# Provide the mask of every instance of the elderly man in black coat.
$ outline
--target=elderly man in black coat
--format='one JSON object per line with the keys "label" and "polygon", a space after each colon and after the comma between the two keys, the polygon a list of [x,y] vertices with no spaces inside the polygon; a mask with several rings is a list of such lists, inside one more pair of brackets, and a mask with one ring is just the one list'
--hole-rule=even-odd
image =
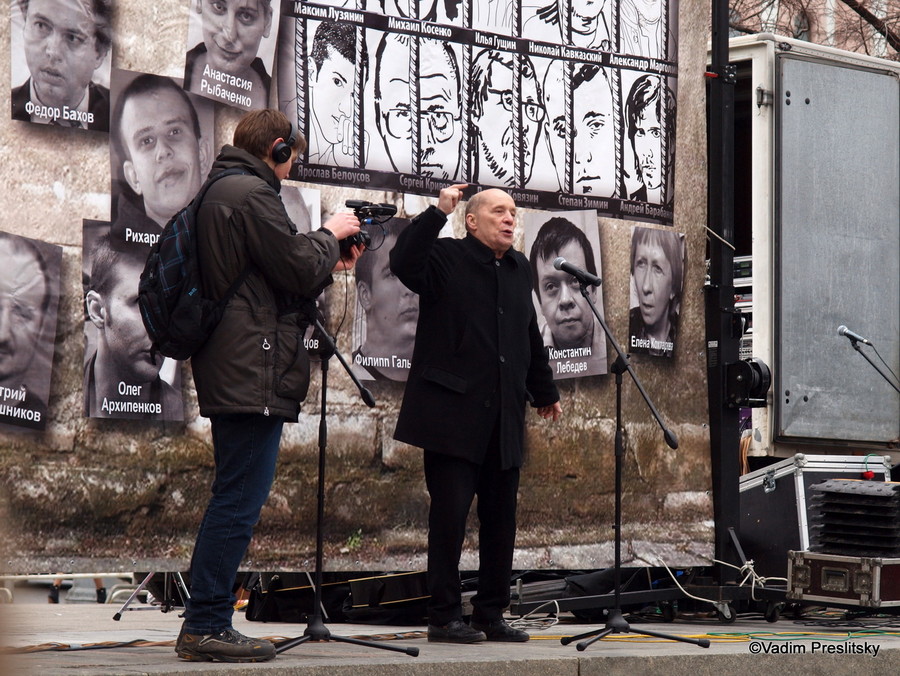
{"label": "elderly man in black coat", "polygon": [[[512,248],[516,209],[513,199],[501,189],[488,189],[469,199],[465,215],[467,234],[463,239],[437,237],[440,230],[456,207],[467,185],[459,184],[441,190],[437,206],[428,207],[400,236],[391,254],[391,271],[420,296],[420,312],[412,362],[394,438],[424,449],[425,482],[431,497],[428,544],[429,638],[431,642],[528,641],[528,633],[512,628],[502,618],[508,603],[516,525],[517,492],[523,456],[525,406],[528,401],[543,418],[558,420],[561,409],[531,300],[531,269],[526,256]],[[465,535],[466,517],[476,494],[478,498],[480,568],[471,626],[463,622],[458,564]]]}

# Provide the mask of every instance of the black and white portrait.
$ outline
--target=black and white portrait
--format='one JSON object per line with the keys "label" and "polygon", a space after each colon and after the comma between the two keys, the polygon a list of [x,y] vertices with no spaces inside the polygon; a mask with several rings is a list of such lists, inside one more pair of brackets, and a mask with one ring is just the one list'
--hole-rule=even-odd
{"label": "black and white portrait", "polygon": [[[367,167],[450,180],[457,179],[461,161],[461,144],[463,135],[461,75],[459,65],[459,56],[451,43],[401,34],[384,32],[378,41],[375,53],[372,94],[375,125],[383,148],[372,150]],[[386,160],[378,164],[377,157],[382,149]]]}
{"label": "black and white portrait", "polygon": [[623,54],[636,55],[656,59],[670,59],[673,37],[669,29],[670,23],[669,19],[670,11],[675,11],[677,17],[677,3],[666,0],[619,0],[619,52]]}
{"label": "black and white portrait", "polygon": [[582,294],[579,281],[569,273],[555,268],[554,261],[561,257],[573,265],[601,278],[602,271],[596,211],[586,211],[570,211],[553,214],[542,212],[527,212],[524,219],[525,251],[531,264],[535,301],[542,338],[549,353],[551,367],[556,379],[607,373],[607,347],[605,334],[591,307],[592,302],[601,316],[605,318],[601,289],[590,285],[585,290],[591,301]]}
{"label": "black and white portrait", "polygon": [[4,261],[0,269],[0,426],[7,425],[40,430],[46,427],[52,364],[56,332],[62,247],[0,231],[0,260]]}
{"label": "black and white portrait", "polygon": [[389,256],[398,236],[410,223],[409,219],[392,218],[383,224],[370,226],[383,231],[373,241],[376,246],[363,252],[355,267],[357,308],[354,325],[352,369],[361,380],[381,380],[406,381],[411,361],[419,312],[419,299],[417,294],[409,290],[389,269]]}
{"label": "black and white portrait", "polygon": [[416,19],[438,23],[464,25],[463,11],[468,0],[366,0],[366,9],[372,12],[378,12],[388,16]]}
{"label": "black and white portrait", "polygon": [[158,238],[169,219],[191,201],[208,175],[213,159],[213,105],[210,101],[185,92],[177,80],[170,77],[113,69],[113,122],[110,132],[110,156],[112,181],[113,217],[111,236],[117,243],[143,245],[146,252]]}
{"label": "black and white portrait", "polygon": [[308,54],[306,58],[307,108],[302,113],[307,118],[308,163],[343,167],[357,167],[364,165],[368,136],[361,124],[360,117],[362,92],[369,75],[369,64],[363,29],[349,22],[323,21],[306,24]]}
{"label": "black and white portrait", "polygon": [[11,5],[11,119],[89,130],[108,132],[110,116],[110,65],[112,0],[15,0]]}
{"label": "black and white portrait", "polygon": [[86,271],[84,301],[86,318],[84,331],[85,345],[83,390],[84,398],[84,413],[85,417],[160,420],[184,420],[181,388],[181,373],[178,363],[153,351],[137,305],[138,281],[147,259],[147,248],[139,244],[115,242],[109,235],[109,223],[85,220],[83,241]]}
{"label": "black and white portrait", "polygon": [[184,89],[212,100],[246,110],[266,108],[268,104],[280,12],[275,0],[190,0],[190,16],[188,24],[188,49],[185,60]]}
{"label": "black and white portrait", "polygon": [[624,122],[627,139],[624,149],[623,176],[628,199],[656,204],[671,206],[673,197],[675,124],[676,120],[675,97],[664,77],[650,74],[641,74],[628,84],[628,93],[624,103]]}
{"label": "black and white portrait", "polygon": [[634,353],[644,353],[654,356],[672,357],[676,349],[683,288],[684,262],[684,235],[673,231],[637,226],[632,227],[631,249],[631,277],[628,351]]}
{"label": "black and white portrait", "polygon": [[601,197],[617,196],[618,176],[619,139],[616,109],[616,83],[609,69],[590,63],[555,60],[547,66],[543,82],[543,99],[547,115],[545,125],[552,163],[559,182],[559,187],[563,192]]}
{"label": "black and white portrait", "polygon": [[543,2],[531,0],[522,8],[523,18],[522,37],[554,43],[559,42],[577,47],[611,52],[615,44],[614,24],[611,20],[614,9],[612,0],[547,0]]}
{"label": "black and white portrait", "polygon": [[487,49],[480,52],[474,57],[469,76],[471,166],[472,180],[487,185],[512,187],[525,185],[530,181],[534,165],[534,159],[546,114],[534,65],[526,55]]}

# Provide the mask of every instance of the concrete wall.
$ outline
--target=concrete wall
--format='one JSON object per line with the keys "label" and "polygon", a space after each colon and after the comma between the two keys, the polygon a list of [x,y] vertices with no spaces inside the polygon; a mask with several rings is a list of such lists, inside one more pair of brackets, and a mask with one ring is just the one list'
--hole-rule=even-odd
{"label": "concrete wall", "polygon": [[[83,218],[109,220],[109,162],[106,136],[9,121],[8,114],[0,115],[1,229],[63,246],[61,295],[48,429],[39,435],[0,428],[0,509],[11,532],[5,540],[0,568],[13,572],[175,569],[186,567],[213,474],[208,421],[199,417],[189,369],[184,367],[185,424],[95,420],[82,418],[82,355],[81,246]],[[668,450],[636,388],[625,376],[624,411],[627,446],[624,467],[624,559],[655,563],[656,554],[677,565],[704,563],[712,548],[703,307],[706,189],[705,64],[710,8],[706,0],[685,0],[680,6],[680,26],[675,229],[686,233],[687,266],[678,352],[672,361],[635,356],[632,361],[647,390],[680,439],[678,450]],[[419,451],[391,439],[402,390],[397,384],[375,384],[376,409],[365,408],[336,360],[329,371],[326,566],[330,569],[421,569],[424,560],[427,505]],[[528,426],[529,457],[521,487],[518,567],[604,567],[612,561],[614,392],[613,376],[562,381],[564,420],[551,425],[530,414]],[[319,378],[316,374],[299,424],[287,426],[276,482],[244,566],[259,569],[310,567],[314,545]],[[167,0],[149,4],[124,0],[116,8],[113,67],[178,76],[182,75],[188,3]],[[630,221],[600,219],[606,316],[619,342],[626,340]],[[333,308],[342,308],[346,293],[350,310],[339,334],[339,347],[348,355],[354,298],[352,278],[339,275],[331,291]],[[392,202],[396,196],[323,187],[323,207],[334,211],[349,197]],[[216,147],[229,141],[239,113],[219,106],[216,113]],[[9,55],[9,23],[0,21],[0,53]],[[406,212],[415,214],[426,204],[422,198],[408,198]],[[3,87],[3,111],[9,111],[8,87]],[[476,563],[470,550],[462,565]]]}

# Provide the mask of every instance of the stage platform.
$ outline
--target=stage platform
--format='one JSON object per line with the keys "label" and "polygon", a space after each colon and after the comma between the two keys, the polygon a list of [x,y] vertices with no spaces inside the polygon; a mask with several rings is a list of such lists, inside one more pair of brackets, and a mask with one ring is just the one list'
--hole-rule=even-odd
{"label": "stage platform", "polygon": [[[823,619],[798,621],[786,616],[772,623],[759,616],[740,616],[730,625],[713,619],[676,617],[674,622],[632,622],[632,628],[709,639],[709,648],[633,635],[613,635],[578,652],[575,645],[562,646],[559,638],[597,629],[562,612],[558,625],[544,629],[529,629],[533,640],[523,644],[485,643],[467,646],[428,643],[423,628],[334,623],[327,626],[334,634],[372,638],[394,646],[419,647],[418,657],[337,642],[307,643],[282,652],[272,662],[256,664],[189,663],[176,658],[173,647],[181,622],[176,611],[164,613],[157,609],[128,610],[118,622],[112,619],[118,605],[78,604],[0,603],[0,644],[5,654],[0,657],[0,674],[46,676],[174,675],[183,674],[354,676],[617,676],[732,674],[896,675],[900,661],[900,617],[846,619],[839,613]],[[306,625],[248,622],[240,612],[235,617],[235,628],[248,635],[281,638],[301,636]],[[53,644],[66,650],[40,650]]]}

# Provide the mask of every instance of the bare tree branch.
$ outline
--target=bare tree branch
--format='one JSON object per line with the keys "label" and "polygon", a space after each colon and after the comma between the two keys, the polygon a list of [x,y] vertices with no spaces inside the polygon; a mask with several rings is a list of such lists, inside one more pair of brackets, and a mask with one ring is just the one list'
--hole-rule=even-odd
{"label": "bare tree branch", "polygon": [[894,32],[887,26],[885,21],[881,19],[867,9],[857,0],[840,0],[847,6],[855,12],[875,30],[883,36],[891,47],[896,51],[900,52],[900,36]]}

